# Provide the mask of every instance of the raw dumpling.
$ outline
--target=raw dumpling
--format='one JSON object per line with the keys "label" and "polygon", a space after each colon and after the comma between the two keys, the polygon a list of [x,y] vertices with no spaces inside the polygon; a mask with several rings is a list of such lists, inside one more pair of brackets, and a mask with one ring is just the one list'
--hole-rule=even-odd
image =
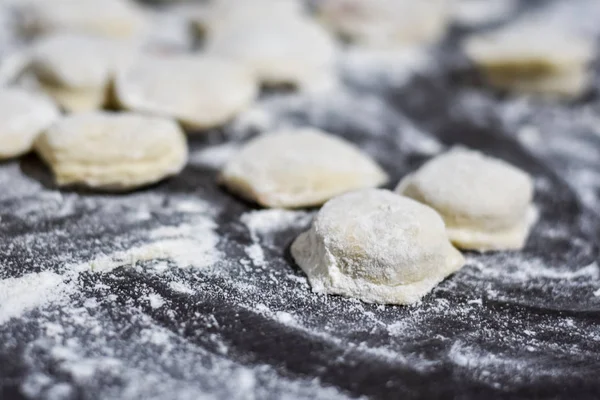
{"label": "raw dumpling", "polygon": [[19,7],[23,30],[30,35],[46,34],[59,31],[89,34],[114,38],[133,38],[141,34],[146,28],[146,17],[140,8],[133,2],[126,0],[70,0],[25,0]]}
{"label": "raw dumpling", "polygon": [[587,67],[594,54],[592,41],[560,29],[534,24],[519,24],[495,32],[482,34],[470,37],[463,44],[465,52],[482,71],[484,76],[491,85],[504,90],[528,94],[572,97],[580,95],[589,85],[589,76]]}
{"label": "raw dumpling", "polygon": [[0,160],[15,157],[30,151],[34,141],[39,134],[55,122],[60,116],[59,110],[51,100],[42,95],[28,92],[18,88],[0,88]]}
{"label": "raw dumpling", "polygon": [[307,275],[313,290],[320,293],[338,294],[359,299],[368,302],[391,304],[410,304],[418,301],[443,279],[463,266],[464,258],[450,243],[446,235],[443,221],[435,211],[406,197],[399,196],[388,190],[366,189],[345,194],[328,201],[318,213],[310,229],[298,237],[292,244],[291,255]]}
{"label": "raw dumpling", "polygon": [[356,189],[379,186],[387,181],[386,173],[372,160],[353,145],[339,138],[312,128],[300,129],[263,135],[251,141],[235,156],[226,165],[221,174],[221,180],[230,190],[249,200],[254,201],[265,207],[295,208],[321,205],[334,196]]}
{"label": "raw dumpling", "polygon": [[97,189],[116,190],[127,190],[154,183],[181,171],[187,161],[187,145],[185,136],[176,122],[169,119],[128,113],[89,112],[67,116],[54,125],[38,138],[35,145],[36,151],[51,168],[59,186],[79,184]]}
{"label": "raw dumpling", "polygon": [[431,160],[414,173],[404,178],[396,190],[400,194],[410,197],[431,207],[440,213],[445,222],[450,240],[461,249],[486,250],[520,249],[524,246],[531,227],[535,221],[537,214],[532,204],[533,192],[533,183],[529,175],[504,161],[488,157],[478,152],[460,148],[456,148]]}
{"label": "raw dumpling", "polygon": [[317,7],[317,13],[321,20],[333,30],[343,37],[351,41],[371,47],[394,47],[405,45],[429,44],[440,39],[446,31],[449,17],[448,0],[427,0],[423,1],[405,0],[322,0]]}
{"label": "raw dumpling", "polygon": [[286,20],[299,17],[303,14],[303,9],[301,1],[297,0],[254,0],[250,1],[228,0],[214,0],[209,3],[196,3],[186,4],[184,8],[187,10],[199,31],[203,32],[208,35],[214,34],[218,31],[229,27],[236,24],[244,24],[250,22],[264,24],[268,24],[282,19]]}
{"label": "raw dumpling", "polygon": [[117,75],[115,83],[115,90],[118,103],[125,109],[172,117],[180,121],[186,128],[203,130],[223,125],[250,105],[258,93],[258,85],[252,74],[246,69],[231,62],[210,56],[190,56],[186,55],[154,56],[148,55],[140,58],[121,70]]}
{"label": "raw dumpling", "polygon": [[229,23],[208,35],[206,48],[209,53],[233,60],[253,71],[261,83],[267,86],[292,86],[303,90],[314,91],[326,90],[335,85],[336,44],[332,37],[316,23],[305,17],[284,18],[267,22],[253,19],[241,20],[237,23]]}
{"label": "raw dumpling", "polygon": [[85,35],[60,33],[41,38],[33,47],[30,53],[29,67],[31,71],[37,78],[41,89],[56,100],[65,110],[73,112],[87,111],[103,107],[109,101],[109,84],[119,65],[125,64],[131,55],[132,50],[122,42],[110,39]]}

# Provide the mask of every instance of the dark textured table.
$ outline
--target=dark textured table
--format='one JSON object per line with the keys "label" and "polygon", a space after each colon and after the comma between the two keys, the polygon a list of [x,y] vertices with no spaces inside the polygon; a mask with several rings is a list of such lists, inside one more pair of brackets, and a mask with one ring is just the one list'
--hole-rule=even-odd
{"label": "dark textured table", "polygon": [[[436,64],[398,85],[365,84],[349,77],[344,91],[328,96],[270,93],[261,98],[271,126],[315,125],[353,141],[379,161],[392,178],[389,187],[438,152],[452,145],[468,146],[513,163],[536,177],[536,204],[541,216],[523,252],[467,253],[467,266],[440,284],[422,303],[408,307],[371,305],[344,298],[313,294],[303,274],[289,257],[289,243],[307,227],[315,210],[265,212],[228,194],[214,182],[220,162],[234,151],[237,143],[266,125],[235,122],[223,130],[190,137],[190,163],[182,174],[145,190],[116,195],[56,189],[48,171],[34,155],[0,165],[0,293],[14,293],[10,311],[0,305],[0,398],[97,399],[167,399],[392,398],[599,398],[600,394],[600,282],[598,239],[600,228],[593,188],[573,176],[600,174],[600,159],[578,157],[569,149],[553,145],[569,134],[579,147],[600,152],[597,134],[581,129],[580,113],[600,115],[596,88],[579,101],[561,104],[514,99],[482,89],[467,63],[452,55],[452,39],[432,56]],[[541,141],[524,140],[518,133],[525,125],[543,127]],[[545,112],[563,124],[548,126]],[[517,117],[509,111],[521,103]]]}

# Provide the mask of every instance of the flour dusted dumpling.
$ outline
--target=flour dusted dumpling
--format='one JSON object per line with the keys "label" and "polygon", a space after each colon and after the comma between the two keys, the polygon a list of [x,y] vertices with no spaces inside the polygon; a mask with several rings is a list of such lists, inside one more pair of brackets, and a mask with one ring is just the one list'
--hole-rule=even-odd
{"label": "flour dusted dumpling", "polygon": [[301,17],[272,20],[267,22],[253,19],[231,23],[209,34],[207,38],[206,48],[209,53],[230,59],[253,71],[262,84],[269,86],[290,85],[300,89],[312,91],[330,89],[335,83],[336,44],[330,35],[311,19]]}
{"label": "flour dusted dumpling", "polygon": [[60,116],[59,110],[51,100],[42,95],[28,92],[18,88],[0,88],[0,160],[18,156],[31,150],[34,141],[39,134],[55,122]]}
{"label": "flour dusted dumpling", "polygon": [[122,108],[137,111],[172,117],[180,121],[186,128],[203,130],[219,126],[227,122],[251,104],[258,92],[258,85],[252,74],[248,70],[229,61],[210,56],[172,55],[168,56],[155,56],[145,55],[118,72],[115,83],[115,89],[117,100]]}
{"label": "flour dusted dumpling", "polygon": [[72,112],[87,111],[103,107],[108,102],[109,96],[108,90],[110,82],[119,65],[126,63],[133,50],[124,43],[110,39],[85,35],[65,33],[60,33],[44,37],[34,44],[30,54],[30,70],[37,77],[41,89],[56,100],[65,109]]}
{"label": "flour dusted dumpling", "polygon": [[135,3],[128,0],[23,0],[19,7],[24,31],[28,34],[33,35],[47,34],[54,32],[69,32],[82,33],[115,38],[132,38],[142,33],[146,27],[146,18],[143,12]]}
{"label": "flour dusted dumpling", "polygon": [[422,1],[406,0],[321,0],[317,6],[317,13],[320,19],[334,31],[348,40],[368,46],[381,47],[395,47],[401,45],[429,44],[440,39],[446,31],[449,14],[448,0],[426,0]]}
{"label": "flour dusted dumpling", "polygon": [[465,52],[482,71],[489,84],[501,89],[527,94],[572,97],[579,95],[588,87],[589,81],[588,65],[594,54],[592,42],[562,29],[536,24],[520,24],[497,31],[473,36],[467,39],[463,45]]}
{"label": "flour dusted dumpling", "polygon": [[438,211],[445,221],[449,238],[457,247],[465,249],[484,250],[521,249],[525,244],[531,227],[535,221],[537,214],[532,204],[533,192],[533,184],[530,175],[503,161],[486,156],[478,152],[461,148],[456,148],[431,160],[414,173],[404,178],[396,189],[399,193],[428,205]]}
{"label": "flour dusted dumpling", "polygon": [[334,196],[356,189],[379,186],[387,181],[386,173],[372,160],[353,145],[339,138],[312,128],[305,128],[287,131],[276,132],[258,137],[244,146],[240,152],[227,163],[222,172],[221,180],[229,189],[243,197],[266,207],[294,208],[320,205]]}
{"label": "flour dusted dumpling", "polygon": [[39,137],[35,144],[36,151],[52,170],[59,186],[78,184],[97,189],[116,190],[127,190],[154,183],[181,171],[187,161],[187,145],[185,136],[175,121],[163,118],[127,113],[92,112],[71,115],[64,118],[55,124]]}
{"label": "flour dusted dumpling", "polygon": [[286,20],[299,17],[304,13],[302,2],[299,0],[254,0],[250,1],[228,0],[212,0],[211,2],[205,3],[188,3],[181,8],[186,11],[193,23],[199,31],[207,35],[211,35],[221,30],[237,24],[245,24],[249,22],[264,24],[269,24],[281,20]]}
{"label": "flour dusted dumpling", "polygon": [[298,237],[292,244],[291,255],[307,275],[314,292],[338,294],[359,299],[368,302],[391,304],[410,304],[418,301],[443,279],[463,266],[464,258],[450,243],[446,235],[443,221],[435,211],[406,197],[399,196],[388,190],[366,189],[345,194],[328,201],[318,213],[309,230]]}

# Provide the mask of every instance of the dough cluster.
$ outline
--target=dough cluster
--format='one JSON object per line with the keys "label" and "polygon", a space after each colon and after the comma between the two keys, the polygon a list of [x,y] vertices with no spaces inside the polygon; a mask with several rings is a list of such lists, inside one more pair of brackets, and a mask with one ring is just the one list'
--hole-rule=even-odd
{"label": "dough cluster", "polygon": [[174,121],[157,117],[126,113],[91,112],[70,115],[60,120],[37,139],[35,146],[36,151],[53,171],[58,185],[82,185],[96,189],[115,190],[128,190],[157,182],[168,176],[175,175],[182,170],[187,160],[187,145],[185,135]]}
{"label": "dough cluster", "polygon": [[250,105],[258,94],[258,85],[252,74],[245,68],[229,61],[210,56],[178,55],[163,56],[157,55],[143,55],[119,71],[115,80],[115,88],[116,98],[121,108],[175,118],[190,130],[203,130],[219,126],[227,122]]}
{"label": "dough cluster", "polygon": [[353,145],[337,137],[312,128],[304,128],[267,134],[250,141],[224,168],[221,174],[221,181],[233,192],[266,207],[294,208],[320,205],[334,196],[356,189],[379,186],[387,181],[387,175],[375,162]]}
{"label": "dough cluster", "polygon": [[590,79],[587,67],[594,54],[593,43],[589,40],[559,28],[534,24],[518,24],[494,32],[476,35],[469,38],[463,44],[464,50],[469,57],[481,70],[488,83],[500,89],[523,94],[556,97],[575,97],[581,95],[588,87]]}
{"label": "dough cluster", "polygon": [[60,117],[60,112],[51,100],[42,95],[30,92],[17,88],[0,88],[0,160],[18,156],[30,151],[35,140],[39,134],[55,122]]}
{"label": "dough cluster", "polygon": [[435,158],[401,181],[397,189],[398,193],[410,197],[435,209],[444,219],[450,240],[459,248],[478,250],[520,249],[524,246],[530,229],[536,218],[536,212],[532,205],[533,191],[533,182],[529,175],[504,161],[486,156],[478,152],[460,148],[456,148]]}
{"label": "dough cluster", "polygon": [[291,249],[292,256],[307,275],[314,291],[321,293],[337,294],[360,299],[366,302],[390,304],[410,304],[418,301],[445,277],[461,268],[464,263],[463,257],[448,241],[443,221],[434,210],[415,201],[386,190],[368,189],[344,194],[329,201],[322,207],[309,230],[298,237],[293,243]]}

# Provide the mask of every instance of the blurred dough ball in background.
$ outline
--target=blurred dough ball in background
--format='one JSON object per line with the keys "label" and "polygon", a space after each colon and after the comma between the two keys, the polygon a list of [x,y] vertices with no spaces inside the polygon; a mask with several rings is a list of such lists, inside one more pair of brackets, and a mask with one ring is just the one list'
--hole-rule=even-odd
{"label": "blurred dough ball in background", "polygon": [[20,88],[0,88],[0,160],[15,157],[26,153],[30,151],[35,140],[39,134],[60,118],[60,112],[51,100],[40,94],[32,93]]}
{"label": "blurred dough ball in background", "polygon": [[317,17],[341,37],[350,42],[372,47],[394,47],[407,45],[426,44],[438,41],[446,32],[450,14],[450,0],[424,0],[420,1],[408,0],[321,0],[316,3]]}
{"label": "blurred dough ball in background", "polygon": [[60,31],[85,33],[116,38],[132,38],[139,35],[146,29],[147,21],[146,16],[138,4],[132,1],[126,0],[25,0],[16,3],[20,19],[21,28],[24,33],[31,36],[35,36],[52,32]]}
{"label": "blurred dough ball in background", "polygon": [[70,112],[85,111],[101,108],[109,102],[109,85],[119,65],[125,64],[134,51],[125,43],[108,38],[69,33],[57,33],[40,38],[29,50],[30,57],[28,70],[39,80],[39,88],[53,98],[61,107]]}
{"label": "blurred dough ball in background", "polygon": [[209,9],[205,23],[205,50],[209,53],[218,55],[232,60],[244,65],[254,72],[262,84],[268,86],[292,86],[299,89],[312,91],[327,89],[335,85],[336,42],[328,32],[305,13],[301,2],[289,0],[259,0],[241,3],[233,0],[221,0],[213,2]]}
{"label": "blurred dough ball in background", "polygon": [[139,57],[118,72],[115,80],[114,91],[118,105],[124,109],[171,117],[179,121],[188,130],[205,130],[223,125],[249,106],[258,94],[258,85],[254,76],[244,65],[239,65],[216,57],[201,55],[174,55],[164,56],[147,54]]}
{"label": "blurred dough ball in background", "polygon": [[158,182],[166,177],[179,173],[187,162],[187,145],[185,135],[174,121],[168,119],[131,113],[90,112],[66,116],[41,135],[35,143],[36,151],[52,170],[59,186],[78,184],[96,189],[113,190],[128,190]]}
{"label": "blurred dough ball in background", "polygon": [[302,90],[314,91],[328,88],[335,85],[336,44],[329,34],[317,24],[307,18],[292,18],[288,20],[278,20],[265,23],[252,20],[228,25],[207,36],[206,52],[227,58],[245,66],[255,73],[262,84],[268,86],[282,86],[289,85]]}
{"label": "blurred dough ball in background", "polygon": [[564,28],[543,23],[525,20],[494,31],[470,36],[463,43],[463,49],[468,56],[482,72],[487,82],[494,87],[512,92],[542,96],[576,97],[582,94],[589,87],[590,75],[588,67],[595,54],[593,42],[589,39]]}
{"label": "blurred dough ball in background", "polygon": [[205,34],[210,34],[215,32],[232,24],[243,23],[250,21],[265,23],[271,23],[277,20],[287,20],[291,18],[296,18],[304,13],[303,1],[299,0],[254,0],[250,1],[228,0],[211,0],[213,1],[195,2],[187,2],[183,3],[184,8],[191,12],[193,17],[193,21],[198,31]]}

